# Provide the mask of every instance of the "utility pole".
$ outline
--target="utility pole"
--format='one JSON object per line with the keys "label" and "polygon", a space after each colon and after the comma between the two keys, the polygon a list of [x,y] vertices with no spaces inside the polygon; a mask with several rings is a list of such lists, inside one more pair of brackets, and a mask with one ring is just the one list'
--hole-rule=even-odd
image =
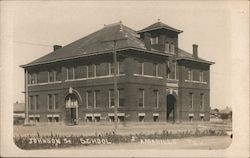
{"label": "utility pole", "polygon": [[118,70],[117,59],[116,44],[116,40],[112,41],[114,42],[113,52],[113,56],[114,72],[114,105],[115,103],[114,110],[114,115],[115,127],[115,131],[117,130],[118,118],[117,114],[118,104],[118,98],[119,100],[118,95],[117,80],[117,68]]}
{"label": "utility pole", "polygon": [[120,26],[119,31],[115,36],[110,39],[103,41],[101,42],[113,42],[114,46],[113,44],[113,57],[114,73],[114,79],[113,77],[114,83],[114,105],[115,103],[114,110],[114,117],[115,127],[114,131],[118,130],[117,129],[118,123],[118,113],[117,115],[118,107],[118,94],[117,79],[118,65],[117,60],[117,56],[116,45],[118,41],[127,40],[128,38],[128,37],[127,33],[124,33],[122,25],[122,23],[120,20],[119,24]]}

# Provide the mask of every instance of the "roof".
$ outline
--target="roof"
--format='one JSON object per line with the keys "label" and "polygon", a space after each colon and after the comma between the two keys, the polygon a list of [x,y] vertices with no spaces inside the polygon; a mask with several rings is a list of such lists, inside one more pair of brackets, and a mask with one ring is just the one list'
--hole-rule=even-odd
{"label": "roof", "polygon": [[[132,29],[124,25],[120,22],[117,23],[115,23],[108,25],[104,26],[103,28],[97,31],[67,45],[35,60],[25,65],[21,65],[21,67],[26,67],[44,64],[67,60],[72,59],[94,55],[109,53],[113,51],[114,45],[114,41],[116,41],[116,50],[118,51],[131,49],[144,52],[156,54],[166,56],[172,56],[168,53],[163,53],[157,50],[153,49],[149,50],[145,47],[145,43],[140,39],[138,33]],[[182,59],[195,61],[210,64],[214,64],[201,58],[194,58],[191,53],[189,53],[183,50],[179,49],[177,59],[181,60]],[[166,28],[182,32],[182,31],[173,28],[167,25],[160,22],[158,22],[146,28],[145,30],[160,28]]]}
{"label": "roof", "polygon": [[13,106],[14,113],[18,113],[26,111],[25,110],[25,103],[19,103],[17,102],[13,104],[14,108]]}
{"label": "roof", "polygon": [[165,29],[173,31],[178,33],[182,33],[184,31],[176,29],[159,21],[160,22],[157,22],[137,32],[139,33],[148,32],[149,31],[161,29]]}
{"label": "roof", "polygon": [[192,54],[179,48],[178,49],[178,55],[176,59],[179,60],[188,60],[198,62],[205,63],[210,65],[214,64],[214,62],[208,61],[199,57],[195,58],[195,56],[194,58]]}
{"label": "roof", "polygon": [[[124,49],[133,48],[139,50],[147,50],[143,41],[142,41],[138,38],[138,34],[135,31],[128,27],[123,25],[121,22],[117,22],[119,23],[116,23],[104,26],[103,28],[87,36],[67,45],[40,58],[26,65],[22,65],[22,67],[24,67],[41,64],[45,63],[58,61],[63,60],[85,56],[92,54],[96,54],[105,52],[109,52],[113,50],[114,42],[114,40],[117,40],[116,45],[116,50],[118,51]],[[157,50],[150,50],[152,51],[156,51],[157,53]]]}

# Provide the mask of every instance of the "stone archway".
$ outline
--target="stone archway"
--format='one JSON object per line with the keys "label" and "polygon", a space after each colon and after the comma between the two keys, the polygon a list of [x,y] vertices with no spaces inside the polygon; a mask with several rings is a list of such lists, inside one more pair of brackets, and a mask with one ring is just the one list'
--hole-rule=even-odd
{"label": "stone archway", "polygon": [[168,122],[175,122],[176,118],[175,119],[176,115],[176,97],[174,95],[170,94],[168,94],[166,98],[167,113],[166,114],[167,118],[166,118]]}

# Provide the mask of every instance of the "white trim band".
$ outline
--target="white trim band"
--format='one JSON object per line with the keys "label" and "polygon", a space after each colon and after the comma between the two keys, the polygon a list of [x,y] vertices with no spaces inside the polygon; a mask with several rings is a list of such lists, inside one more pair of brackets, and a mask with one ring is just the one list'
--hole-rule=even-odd
{"label": "white trim band", "polygon": [[159,113],[153,113],[153,116],[159,116]]}
{"label": "white trim band", "polygon": [[194,114],[190,114],[187,116],[191,117],[194,117]]}
{"label": "white trim band", "polygon": [[138,113],[138,116],[145,116],[145,113]]}

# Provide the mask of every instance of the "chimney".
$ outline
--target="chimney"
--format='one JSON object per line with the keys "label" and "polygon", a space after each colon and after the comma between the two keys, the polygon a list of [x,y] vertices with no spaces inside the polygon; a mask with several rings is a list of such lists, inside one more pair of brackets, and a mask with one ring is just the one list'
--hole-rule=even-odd
{"label": "chimney", "polygon": [[53,45],[54,52],[55,51],[59,49],[63,47],[60,45]]}
{"label": "chimney", "polygon": [[144,41],[146,49],[151,50],[151,39],[150,41],[151,36],[150,33],[144,33]]}
{"label": "chimney", "polygon": [[193,56],[194,58],[198,58],[198,45],[196,44],[191,45],[193,46]]}

